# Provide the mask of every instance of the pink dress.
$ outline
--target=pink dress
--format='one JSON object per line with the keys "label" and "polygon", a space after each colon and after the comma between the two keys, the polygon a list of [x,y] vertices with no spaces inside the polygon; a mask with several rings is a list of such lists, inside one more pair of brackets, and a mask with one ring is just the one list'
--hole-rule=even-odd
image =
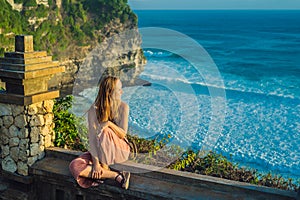
{"label": "pink dress", "polygon": [[130,146],[126,143],[124,139],[120,139],[112,129],[108,127],[104,128],[100,127],[96,116],[95,109],[92,105],[92,108],[88,111],[89,133],[89,141],[90,147],[89,151],[84,153],[77,158],[71,161],[69,168],[71,173],[77,182],[81,187],[86,188],[99,185],[100,181],[89,178],[82,177],[78,175],[89,165],[92,165],[92,155],[98,157],[99,161],[104,164],[109,165],[116,163],[121,163],[127,160],[129,156],[130,152]]}

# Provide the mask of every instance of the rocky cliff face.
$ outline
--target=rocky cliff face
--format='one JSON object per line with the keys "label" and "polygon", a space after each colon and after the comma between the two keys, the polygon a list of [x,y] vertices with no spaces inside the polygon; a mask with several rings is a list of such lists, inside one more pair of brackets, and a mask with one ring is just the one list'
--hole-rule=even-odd
{"label": "rocky cliff face", "polygon": [[114,20],[107,25],[100,34],[102,35],[102,42],[97,45],[91,45],[87,47],[70,47],[68,54],[69,59],[62,60],[60,64],[65,66],[66,72],[62,74],[57,75],[50,80],[49,85],[51,87],[57,85],[58,82],[62,91],[62,96],[73,93],[76,94],[86,88],[97,86],[98,82],[102,75],[107,74],[119,77],[122,81],[124,86],[139,84],[147,84],[147,83],[139,80],[138,77],[143,70],[146,63],[146,61],[141,45],[142,41],[138,29],[130,24],[123,24],[118,20]]}
{"label": "rocky cliff face", "polygon": [[[113,18],[98,29],[93,31],[95,41],[88,40],[84,45],[79,45],[69,41],[67,47],[62,50],[55,49],[55,60],[59,60],[60,64],[65,66],[66,71],[62,74],[54,76],[49,83],[49,87],[53,88],[58,85],[63,92],[63,96],[67,94],[71,94],[73,89],[73,84],[80,85],[81,89],[77,88],[77,91],[90,86],[95,86],[103,73],[108,73],[115,76],[119,76],[126,85],[133,85],[138,76],[142,71],[146,61],[141,46],[141,39],[137,29],[136,21],[131,19],[130,11],[125,7],[121,13],[125,14]],[[39,16],[27,14],[27,20],[31,30],[38,33],[38,38],[34,36],[34,41],[41,43],[35,40],[50,40],[46,45],[51,45],[57,41],[61,42],[61,38],[53,38],[51,27],[61,29],[60,26],[66,26],[63,15],[66,15],[66,2],[75,9],[79,14],[73,17],[70,22],[75,19],[75,24],[82,23],[78,27],[82,28],[84,24],[89,22],[88,20],[100,18],[93,13],[86,13],[89,11],[82,11],[79,5],[72,5],[71,1],[53,0],[36,0],[37,7],[24,6],[27,0],[5,0],[13,7],[11,8],[25,14],[28,10],[41,9],[51,10],[44,14],[39,11]],[[77,19],[80,14],[84,12],[85,16]],[[95,20],[89,24],[94,25],[99,21]],[[107,19],[105,12],[100,15]],[[48,50],[46,46],[38,50]],[[46,29],[45,24],[51,28]],[[68,27],[68,30],[72,30],[73,28]],[[15,3],[22,1],[24,3]],[[84,32],[83,28],[81,31],[80,33]],[[44,27],[45,31],[41,32]],[[59,35],[66,35],[67,34],[57,34]],[[51,47],[52,51],[55,48]],[[114,9],[120,9],[117,7]],[[57,15],[54,14],[56,11]]]}

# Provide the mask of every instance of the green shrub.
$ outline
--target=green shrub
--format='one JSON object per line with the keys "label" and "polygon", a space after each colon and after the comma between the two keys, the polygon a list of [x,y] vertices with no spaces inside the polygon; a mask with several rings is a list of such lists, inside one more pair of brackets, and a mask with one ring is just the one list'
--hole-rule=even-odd
{"label": "green shrub", "polygon": [[87,140],[81,140],[81,136],[83,136],[87,134],[87,130],[83,124],[84,123],[82,118],[79,118],[75,115],[69,112],[69,108],[70,110],[72,106],[73,96],[70,96],[70,95],[63,98],[56,100],[53,108],[55,128],[54,127],[55,135],[55,140],[54,144],[58,147],[69,148],[76,150],[86,151],[84,144]]}
{"label": "green shrub", "polygon": [[14,0],[14,3],[19,4],[24,3],[26,1],[24,0]]}
{"label": "green shrub", "polygon": [[28,7],[32,7],[37,6],[36,0],[24,0],[23,5],[23,6]]}
{"label": "green shrub", "polygon": [[207,153],[199,152],[197,154],[193,151],[190,150],[183,153],[181,157],[168,166],[168,168],[185,171],[206,175],[228,179],[243,182],[270,187],[287,190],[293,190],[297,191],[299,189],[300,181],[296,182],[290,178],[287,179],[277,175],[272,175],[271,173],[265,174],[259,173],[255,170],[251,169],[247,169],[243,167],[239,167],[238,165],[231,162],[224,156],[211,151]]}

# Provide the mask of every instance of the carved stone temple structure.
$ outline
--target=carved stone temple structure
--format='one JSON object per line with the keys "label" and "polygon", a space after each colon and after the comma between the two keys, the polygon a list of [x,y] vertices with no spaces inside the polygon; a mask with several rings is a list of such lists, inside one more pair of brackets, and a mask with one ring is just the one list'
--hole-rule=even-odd
{"label": "carved stone temple structure", "polygon": [[47,51],[34,51],[33,46],[33,37],[30,35],[20,35],[15,37],[15,52],[10,52],[5,54],[4,58],[0,58],[0,79],[6,83],[6,92],[1,94],[0,99],[0,103],[11,103],[19,105],[28,105],[39,102],[42,100],[47,100],[59,97],[59,91],[48,91],[48,81],[54,74],[59,73],[64,71],[64,67],[60,66],[59,65],[58,61],[52,61],[52,56],[47,56]]}
{"label": "carved stone temple structure", "polygon": [[0,130],[1,164],[2,170],[20,175],[27,176],[29,167],[38,160],[44,157],[44,149],[53,145],[53,141],[55,137],[54,131],[53,114],[52,110],[54,102],[53,99],[59,97],[59,91],[48,91],[48,81],[54,74],[64,72],[64,67],[59,65],[58,61],[52,61],[52,57],[47,55],[47,51],[34,51],[33,46],[33,36],[29,35],[19,35],[15,37],[15,52],[11,52],[5,53],[4,57],[0,58],[0,80],[5,83],[5,89],[0,89]]}

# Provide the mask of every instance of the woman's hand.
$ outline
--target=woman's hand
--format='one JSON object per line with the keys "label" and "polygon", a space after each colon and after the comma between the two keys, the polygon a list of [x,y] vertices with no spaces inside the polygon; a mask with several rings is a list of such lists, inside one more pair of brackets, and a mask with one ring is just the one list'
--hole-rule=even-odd
{"label": "woman's hand", "polygon": [[92,177],[94,179],[101,179],[103,173],[103,169],[99,163],[95,164],[93,164]]}
{"label": "woman's hand", "polygon": [[126,133],[123,129],[112,122],[110,121],[108,121],[108,127],[112,129],[115,134],[121,139],[123,139],[126,135]]}

